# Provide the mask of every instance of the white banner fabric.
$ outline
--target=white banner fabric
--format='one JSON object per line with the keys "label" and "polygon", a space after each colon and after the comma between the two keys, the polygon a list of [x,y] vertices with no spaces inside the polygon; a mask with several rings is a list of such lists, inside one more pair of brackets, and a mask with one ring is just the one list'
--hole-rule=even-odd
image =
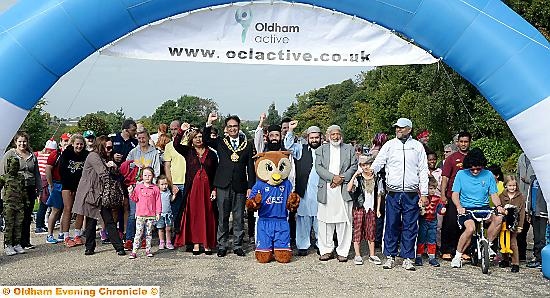
{"label": "white banner fabric", "polygon": [[285,2],[245,2],[207,8],[176,16],[143,27],[120,39],[100,52],[106,55],[155,60],[258,64],[338,66],[366,66],[428,64],[438,61],[434,57],[424,50],[404,40],[385,28],[361,19],[322,8],[302,4]]}

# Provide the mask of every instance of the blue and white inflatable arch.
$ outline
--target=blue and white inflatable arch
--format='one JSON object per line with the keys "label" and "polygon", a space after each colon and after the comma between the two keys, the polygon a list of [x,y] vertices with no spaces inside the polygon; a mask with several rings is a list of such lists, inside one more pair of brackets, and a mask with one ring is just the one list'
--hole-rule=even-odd
{"label": "blue and white inflatable arch", "polygon": [[[450,66],[477,87],[502,117],[506,120],[522,147],[530,158],[549,199],[550,195],[550,153],[545,136],[541,136],[538,127],[550,127],[550,118],[544,112],[550,110],[550,44],[538,31],[499,0],[301,0],[295,1],[337,11],[373,22],[401,33]],[[240,1],[210,0],[21,0],[0,16],[0,119],[4,120],[0,132],[0,149],[6,146],[28,112],[58,79],[95,51],[134,30],[156,21],[190,11]]]}

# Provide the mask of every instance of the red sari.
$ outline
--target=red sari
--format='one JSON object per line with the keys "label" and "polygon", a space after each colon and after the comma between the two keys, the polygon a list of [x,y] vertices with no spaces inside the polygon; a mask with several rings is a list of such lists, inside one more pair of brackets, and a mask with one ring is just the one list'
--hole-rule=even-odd
{"label": "red sari", "polygon": [[[181,230],[176,236],[174,243],[174,247],[179,247],[189,244],[202,244],[205,249],[212,249],[216,247],[216,222],[213,207],[213,203],[210,198],[212,187],[212,180],[217,164],[217,158],[214,152],[207,148],[200,158],[195,149],[190,147],[181,145],[177,146],[173,147],[186,158],[186,185],[187,201],[181,221]],[[174,144],[179,143],[176,136]]]}

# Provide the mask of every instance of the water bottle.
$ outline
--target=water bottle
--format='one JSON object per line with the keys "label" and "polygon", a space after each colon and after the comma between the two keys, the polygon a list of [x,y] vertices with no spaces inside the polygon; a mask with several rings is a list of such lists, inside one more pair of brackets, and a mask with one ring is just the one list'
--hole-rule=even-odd
{"label": "water bottle", "polygon": [[543,248],[541,252],[542,260],[542,272],[544,277],[548,279],[550,279],[550,243]]}

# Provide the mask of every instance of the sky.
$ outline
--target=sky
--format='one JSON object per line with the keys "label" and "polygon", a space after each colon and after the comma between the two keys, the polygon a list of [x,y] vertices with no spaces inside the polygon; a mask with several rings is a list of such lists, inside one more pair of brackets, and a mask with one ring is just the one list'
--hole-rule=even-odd
{"label": "sky", "polygon": [[[349,79],[355,79],[358,74],[369,69],[364,67],[279,66],[271,65],[250,65],[140,60],[106,56],[95,53],[82,62],[62,77],[44,96],[47,103],[45,110],[53,115],[64,118],[80,116],[101,110],[112,113],[122,107],[127,116],[135,118],[152,115],[156,108],[168,99],[175,99],[183,95],[191,95],[212,99],[218,103],[221,114],[238,114],[242,119],[255,120],[273,101],[281,114],[294,101],[297,94],[320,88]],[[0,0],[0,13],[9,8],[16,0]]]}

